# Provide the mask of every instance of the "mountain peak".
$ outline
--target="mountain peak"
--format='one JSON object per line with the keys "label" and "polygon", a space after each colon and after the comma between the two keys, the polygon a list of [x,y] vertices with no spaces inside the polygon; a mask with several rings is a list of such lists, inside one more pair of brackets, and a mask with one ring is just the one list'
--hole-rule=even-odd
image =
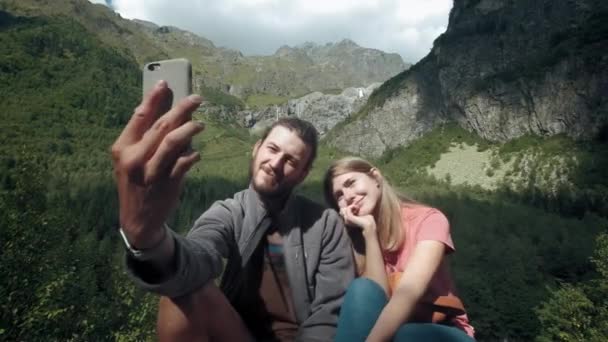
{"label": "mountain peak", "polygon": [[356,48],[360,47],[359,45],[352,40],[347,38],[344,39],[335,45],[339,46],[344,47],[349,47]]}

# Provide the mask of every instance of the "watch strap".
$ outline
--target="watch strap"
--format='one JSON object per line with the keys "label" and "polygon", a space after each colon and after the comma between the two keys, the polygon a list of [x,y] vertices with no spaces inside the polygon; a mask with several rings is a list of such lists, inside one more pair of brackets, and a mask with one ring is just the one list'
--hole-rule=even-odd
{"label": "watch strap", "polygon": [[148,248],[142,249],[135,249],[132,245],[128,240],[126,235],[122,227],[119,228],[119,232],[122,238],[126,248],[129,254],[135,259],[141,261],[145,261],[155,259],[166,248],[163,248],[170,236],[169,228],[165,222],[162,229],[164,230],[163,238],[153,246]]}

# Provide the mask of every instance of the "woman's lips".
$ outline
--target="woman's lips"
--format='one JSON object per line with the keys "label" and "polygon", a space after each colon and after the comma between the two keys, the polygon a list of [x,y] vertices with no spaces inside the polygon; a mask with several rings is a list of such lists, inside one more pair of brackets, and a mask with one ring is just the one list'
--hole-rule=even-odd
{"label": "woman's lips", "polygon": [[352,205],[352,213],[356,215],[358,215],[359,212],[362,204],[363,196],[362,198],[357,201],[357,202]]}

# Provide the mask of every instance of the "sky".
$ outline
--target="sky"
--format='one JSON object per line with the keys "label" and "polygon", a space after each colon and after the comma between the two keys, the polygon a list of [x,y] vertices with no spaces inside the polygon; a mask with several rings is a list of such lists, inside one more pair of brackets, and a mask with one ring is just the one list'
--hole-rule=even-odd
{"label": "sky", "polygon": [[405,62],[415,63],[430,51],[434,39],[446,30],[450,11],[453,0],[144,0],[90,0],[91,2],[109,5],[124,18],[146,20],[161,25],[175,26],[213,41],[216,46],[222,46],[238,50],[247,55],[271,55],[282,45],[295,46],[309,41],[321,44],[340,41],[346,38],[351,39],[361,46],[400,54]]}

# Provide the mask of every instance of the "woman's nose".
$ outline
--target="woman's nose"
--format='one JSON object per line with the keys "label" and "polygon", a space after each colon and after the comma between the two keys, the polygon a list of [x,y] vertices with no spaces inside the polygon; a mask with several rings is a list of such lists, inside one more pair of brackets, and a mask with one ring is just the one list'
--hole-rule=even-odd
{"label": "woman's nose", "polygon": [[346,191],[344,191],[344,196],[346,200],[347,205],[349,205],[353,202],[354,198],[354,193],[352,191],[348,190]]}

